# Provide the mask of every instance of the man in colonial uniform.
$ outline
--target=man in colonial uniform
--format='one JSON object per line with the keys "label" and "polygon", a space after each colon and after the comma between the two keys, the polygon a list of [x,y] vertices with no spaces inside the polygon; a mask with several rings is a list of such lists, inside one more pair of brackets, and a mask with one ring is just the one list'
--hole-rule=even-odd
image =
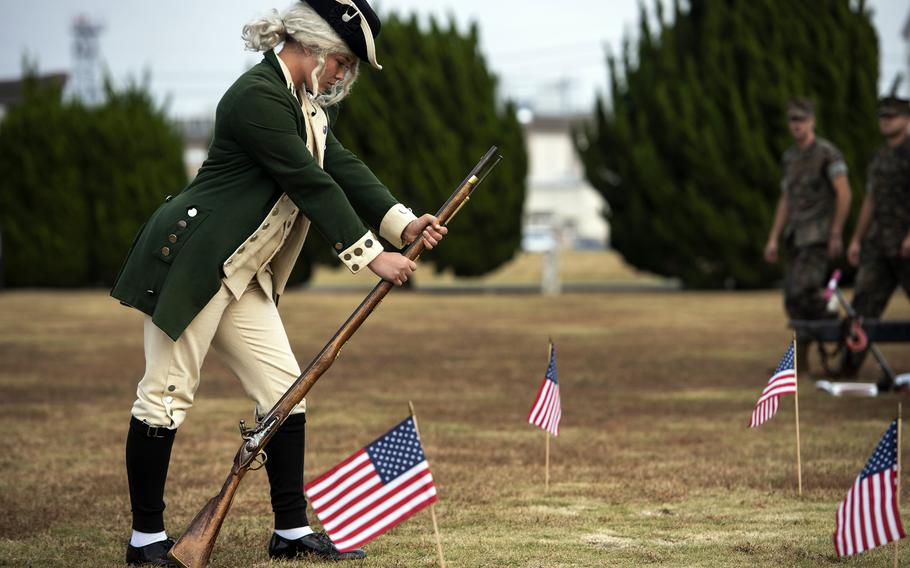
{"label": "man in colonial uniform", "polygon": [[[447,232],[432,215],[414,217],[357,157],[343,147],[331,130],[338,113],[336,104],[347,94],[363,60],[380,70],[374,41],[381,23],[365,0],[309,0],[295,4],[280,16],[276,11],[245,26],[242,34],[249,49],[266,52],[263,61],[244,74],[226,91],[217,108],[214,133],[208,157],[193,182],[178,195],[166,199],[140,231],[112,289],[112,296],[146,314],[144,326],[145,373],[138,385],[126,446],[126,460],[134,528],[126,556],[128,564],[164,564],[173,541],[166,536],[163,517],[165,483],[174,436],[193,403],[203,359],[211,345],[243,385],[259,416],[267,412],[301,373],[276,307],[311,225],[331,243],[340,261],[354,274],[368,268],[381,277],[401,286],[417,266],[398,252],[385,252],[379,236],[398,249],[420,237],[431,248]],[[276,527],[269,546],[269,556],[285,559],[309,554],[330,559],[363,558],[361,549],[341,554],[324,535],[309,529],[303,486],[305,401],[298,406],[267,446],[267,468]]]}

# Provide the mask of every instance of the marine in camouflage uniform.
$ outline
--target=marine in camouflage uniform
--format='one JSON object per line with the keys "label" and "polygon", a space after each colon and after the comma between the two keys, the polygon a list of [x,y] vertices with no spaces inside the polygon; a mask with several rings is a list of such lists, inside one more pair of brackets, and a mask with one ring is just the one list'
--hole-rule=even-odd
{"label": "marine in camouflage uniform", "polygon": [[[858,315],[867,318],[879,318],[899,284],[910,298],[910,134],[910,101],[893,96],[881,98],[879,108],[879,128],[887,142],[876,153],[869,167],[867,188],[856,229],[848,248],[848,260],[859,267],[853,299],[853,306]],[[855,374],[864,357],[864,352],[848,358],[844,366],[845,374]]]}
{"label": "marine in camouflage uniform", "polygon": [[793,99],[788,108],[789,128],[796,143],[783,154],[781,192],[774,221],[765,250],[765,259],[770,263],[778,260],[778,239],[783,236],[786,260],[784,297],[787,314],[792,319],[818,319],[826,316],[826,303],[822,295],[828,273],[828,261],[843,253],[842,230],[849,207],[850,191],[846,175],[847,167],[841,152],[829,141],[814,135],[814,109],[812,103],[804,99]]}

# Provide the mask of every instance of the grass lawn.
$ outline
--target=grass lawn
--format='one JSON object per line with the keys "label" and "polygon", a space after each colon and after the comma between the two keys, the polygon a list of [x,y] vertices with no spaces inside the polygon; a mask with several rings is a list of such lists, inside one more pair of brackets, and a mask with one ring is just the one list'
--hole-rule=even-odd
{"label": "grass lawn", "polygon": [[[666,288],[679,287],[675,281],[637,270],[625,262],[621,255],[611,250],[561,250],[557,261],[561,281],[564,286],[580,286],[656,288]],[[517,252],[514,258],[489,274],[477,278],[457,277],[449,270],[438,273],[428,266],[422,266],[415,276],[416,281],[421,289],[428,290],[455,287],[462,289],[517,287],[525,289],[540,286],[545,258],[543,253]],[[369,271],[362,271],[353,276],[344,266],[333,266],[318,265],[308,286],[316,290],[360,289],[369,290],[375,283],[376,277]]]}
{"label": "grass lawn", "polygon": [[[405,417],[409,398],[415,402],[425,449],[441,496],[436,508],[448,563],[451,567],[750,566],[890,566],[891,547],[838,562],[831,541],[835,509],[895,413],[898,395],[869,399],[834,398],[814,390],[807,376],[800,378],[800,403],[804,497],[797,499],[793,404],[785,398],[777,417],[756,431],[746,427],[752,406],[789,340],[778,293],[630,293],[566,295],[554,298],[531,295],[445,295],[392,292],[309,395],[307,476],[316,476]],[[24,292],[0,293],[0,429],[8,443],[0,458],[0,566],[120,566],[129,532],[129,506],[123,457],[130,407],[143,367],[141,314],[119,306],[102,291]],[[220,488],[239,443],[236,421],[252,417],[240,385],[213,356],[205,365],[197,403],[177,436],[167,492],[167,529],[176,536],[200,506]],[[227,567],[266,566],[271,517],[265,472],[247,474],[214,551],[213,565]],[[360,293],[292,292],[282,299],[281,310],[298,358],[305,365],[363,297]],[[423,512],[368,545],[364,567],[434,567],[436,559],[429,512]],[[559,436],[551,442],[551,489],[543,494],[544,434],[526,424],[526,414],[545,370],[548,335],[557,343],[564,415]],[[885,344],[883,351],[897,371],[910,371],[910,348]],[[910,303],[897,294],[886,317],[910,318]],[[870,361],[864,371],[871,381],[878,377]],[[910,566],[910,544],[901,557]]]}

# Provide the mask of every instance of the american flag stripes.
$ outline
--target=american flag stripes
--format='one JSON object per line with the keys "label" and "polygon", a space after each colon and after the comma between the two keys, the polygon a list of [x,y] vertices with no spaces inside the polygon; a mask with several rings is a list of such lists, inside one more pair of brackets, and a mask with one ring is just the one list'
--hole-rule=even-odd
{"label": "american flag stripes", "polygon": [[894,420],[891,424],[845,498],[838,506],[836,517],[836,527],[833,537],[835,549],[838,556],[854,555],[899,539],[906,536],[901,521],[895,485],[898,473],[897,454],[897,435],[898,421]]}
{"label": "american flag stripes", "polygon": [[770,379],[763,392],[756,403],[751,416],[749,427],[753,428],[759,426],[774,416],[778,409],[779,397],[785,394],[795,394],[797,390],[797,381],[794,357],[795,339],[790,345],[781,360],[774,374]]}
{"label": "american flag stripes", "polygon": [[561,408],[559,388],[556,366],[556,358],[555,347],[551,341],[549,361],[543,382],[528,416],[528,422],[544,429],[553,435],[558,436],[559,423],[561,418]]}
{"label": "american flag stripes", "polygon": [[425,457],[413,419],[409,417],[369,445],[355,453],[324,474],[305,485],[305,491],[325,531],[339,550],[343,552],[353,549],[393,528],[421,509],[435,502],[437,498],[434,482]]}

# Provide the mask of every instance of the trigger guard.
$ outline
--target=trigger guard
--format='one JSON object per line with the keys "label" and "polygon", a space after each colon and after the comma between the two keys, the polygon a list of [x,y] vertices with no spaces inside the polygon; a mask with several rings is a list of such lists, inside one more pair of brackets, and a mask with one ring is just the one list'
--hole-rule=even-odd
{"label": "trigger guard", "polygon": [[261,469],[267,461],[268,457],[264,451],[259,451],[253,459],[250,464],[249,469],[253,471]]}

